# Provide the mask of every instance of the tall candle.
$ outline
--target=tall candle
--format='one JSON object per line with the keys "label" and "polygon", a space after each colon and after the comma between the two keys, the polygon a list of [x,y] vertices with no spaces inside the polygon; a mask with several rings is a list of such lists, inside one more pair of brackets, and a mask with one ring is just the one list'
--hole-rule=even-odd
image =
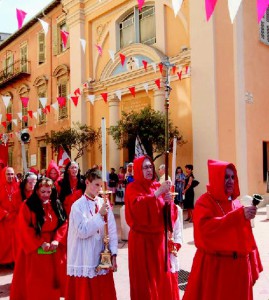
{"label": "tall candle", "polygon": [[103,182],[107,182],[106,169],[106,121],[104,117],[103,117],[101,121],[101,126],[102,144],[102,178]]}
{"label": "tall candle", "polygon": [[176,164],[176,151],[177,143],[177,139],[178,138],[174,137],[173,142],[173,146],[172,161],[172,183],[174,186],[175,182],[175,178]]}

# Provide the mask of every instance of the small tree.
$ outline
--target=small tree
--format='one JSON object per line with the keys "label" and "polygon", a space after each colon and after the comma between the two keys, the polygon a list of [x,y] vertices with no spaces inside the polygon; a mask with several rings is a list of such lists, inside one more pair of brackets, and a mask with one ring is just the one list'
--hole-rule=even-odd
{"label": "small tree", "polygon": [[72,150],[76,150],[77,153],[74,159],[75,161],[84,154],[84,152],[89,150],[89,147],[93,146],[100,138],[100,128],[96,130],[85,124],[83,125],[78,122],[74,123],[74,127],[60,130],[62,131],[53,131],[50,136],[47,137],[46,142],[47,144],[51,144],[57,150],[61,145],[65,151],[70,155]]}
{"label": "small tree", "polygon": [[[156,111],[149,106],[138,112],[131,111],[130,113],[122,112],[122,117],[120,121],[118,121],[116,126],[111,126],[108,131],[116,143],[119,149],[123,148],[127,148],[132,151],[133,148],[134,150],[135,140],[138,134],[147,152],[154,160],[163,154],[165,150],[165,114],[159,111]],[[169,120],[169,137],[170,145],[172,145],[172,141],[174,137],[177,137],[178,144],[182,145],[182,144],[186,143],[183,138],[177,127],[173,126],[171,120]],[[155,158],[153,155],[154,153],[159,153]]]}

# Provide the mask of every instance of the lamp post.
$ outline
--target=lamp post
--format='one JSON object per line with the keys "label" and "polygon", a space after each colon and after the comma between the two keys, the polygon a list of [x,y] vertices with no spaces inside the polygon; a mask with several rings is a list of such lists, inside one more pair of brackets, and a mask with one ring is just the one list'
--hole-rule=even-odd
{"label": "lamp post", "polygon": [[[170,63],[169,59],[167,56],[162,62],[162,64],[165,68],[165,78],[164,82],[165,94],[165,105],[164,103],[165,109],[165,180],[168,180],[168,176],[169,150],[169,111],[170,93],[172,89],[170,85],[169,75],[171,69],[174,65]],[[167,203],[165,203],[164,209],[164,213],[165,235],[165,270],[167,273],[168,269],[168,230],[172,232],[172,227],[170,211],[169,207]]]}

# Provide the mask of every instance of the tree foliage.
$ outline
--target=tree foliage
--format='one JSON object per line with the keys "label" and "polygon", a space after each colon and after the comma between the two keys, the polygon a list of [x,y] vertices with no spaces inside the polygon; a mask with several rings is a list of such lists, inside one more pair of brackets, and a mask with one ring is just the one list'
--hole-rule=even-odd
{"label": "tree foliage", "polygon": [[[164,153],[165,149],[165,114],[159,111],[156,111],[148,106],[138,112],[131,111],[130,113],[122,112],[122,117],[115,126],[111,126],[108,131],[116,143],[119,149],[123,148],[127,148],[129,149],[134,148],[135,140],[138,134],[148,154],[155,159]],[[173,138],[177,137],[178,144],[181,145],[185,143],[182,135],[179,131],[177,127],[172,124],[171,120],[169,120],[169,145],[172,145]],[[153,155],[154,153],[158,155],[155,158]]]}
{"label": "tree foliage", "polygon": [[75,149],[77,153],[74,159],[75,161],[85,153],[85,151],[89,151],[89,148],[93,146],[97,142],[100,140],[100,128],[96,130],[89,126],[85,124],[83,125],[78,122],[72,124],[75,125],[71,128],[63,129],[60,131],[52,131],[51,136],[47,136],[46,143],[52,145],[57,151],[59,146],[62,146],[63,148],[69,155],[71,158],[71,151]]}

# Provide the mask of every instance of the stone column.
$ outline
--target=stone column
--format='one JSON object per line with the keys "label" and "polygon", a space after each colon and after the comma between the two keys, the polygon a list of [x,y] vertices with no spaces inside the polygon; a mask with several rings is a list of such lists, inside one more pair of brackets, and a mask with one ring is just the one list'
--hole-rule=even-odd
{"label": "stone column", "polygon": [[[111,169],[109,168],[114,167],[117,171],[120,165],[120,152],[117,145],[113,139],[111,135],[109,135],[108,138],[108,165],[107,170]],[[119,102],[118,98],[114,97],[108,101],[109,109],[109,122],[107,123],[107,127],[113,126],[117,125],[117,121],[119,121]]]}

